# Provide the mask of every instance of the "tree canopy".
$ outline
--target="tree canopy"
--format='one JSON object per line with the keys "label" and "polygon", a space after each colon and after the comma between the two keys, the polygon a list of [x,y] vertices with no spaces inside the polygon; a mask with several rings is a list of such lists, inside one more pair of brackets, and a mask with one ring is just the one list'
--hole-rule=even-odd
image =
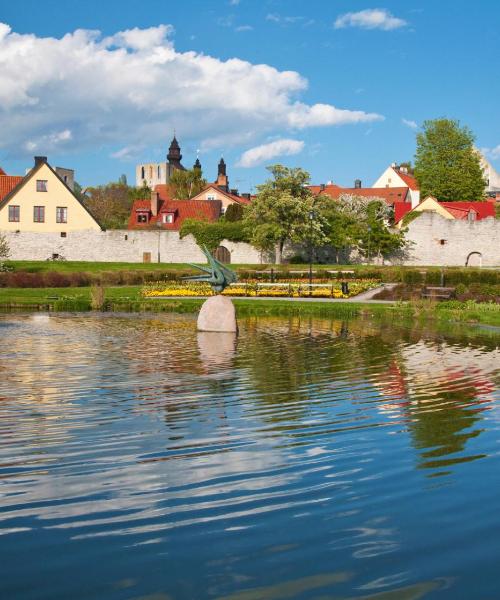
{"label": "tree canopy", "polygon": [[129,187],[120,183],[109,183],[111,184],[87,188],[85,195],[80,195],[81,199],[84,204],[96,218],[105,229],[117,229],[126,228],[130,214],[131,208],[135,199],[142,199],[150,197],[150,191],[148,187],[144,186],[140,188]]}
{"label": "tree canopy", "polygon": [[414,173],[420,187],[422,199],[429,195],[433,196],[439,201],[479,201],[484,199],[485,189],[485,182],[479,154],[474,147],[475,136],[469,128],[460,126],[459,121],[442,118],[423,122],[423,131],[417,134],[417,144]]}
{"label": "tree canopy", "polygon": [[190,199],[197,195],[206,187],[207,183],[205,179],[203,178],[201,169],[197,168],[187,170],[175,169],[171,176],[169,182],[173,189],[175,198],[182,200]]}
{"label": "tree canopy", "polygon": [[251,241],[258,248],[265,250],[276,249],[276,263],[281,263],[283,249],[286,242],[302,242],[310,235],[310,228],[312,224],[320,232],[317,222],[310,223],[308,219],[308,213],[313,204],[314,197],[308,186],[310,179],[309,174],[301,168],[289,168],[278,164],[267,167],[273,177],[257,187],[258,193],[250,205],[246,208],[244,219],[252,233]]}

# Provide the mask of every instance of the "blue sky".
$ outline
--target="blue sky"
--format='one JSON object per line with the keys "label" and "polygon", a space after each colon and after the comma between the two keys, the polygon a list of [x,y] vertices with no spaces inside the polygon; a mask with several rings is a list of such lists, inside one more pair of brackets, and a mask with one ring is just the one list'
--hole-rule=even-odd
{"label": "blue sky", "polygon": [[[349,186],[357,177],[370,186],[389,163],[413,158],[416,128],[424,119],[445,116],[459,119],[476,133],[478,147],[486,149],[494,167],[500,168],[499,78],[494,73],[500,57],[500,3],[495,0],[457,0],[390,2],[267,0],[126,1],[27,1],[0,3],[0,41],[0,165],[11,174],[21,173],[31,165],[33,154],[48,154],[51,164],[75,168],[77,178],[84,186],[115,180],[123,173],[133,182],[136,162],[163,160],[175,127],[186,165],[193,165],[198,147],[206,179],[214,180],[219,155],[225,155],[231,186],[246,192],[266,178],[265,165],[277,162],[307,168],[316,184],[330,180]],[[73,33],[81,29],[95,32]]]}

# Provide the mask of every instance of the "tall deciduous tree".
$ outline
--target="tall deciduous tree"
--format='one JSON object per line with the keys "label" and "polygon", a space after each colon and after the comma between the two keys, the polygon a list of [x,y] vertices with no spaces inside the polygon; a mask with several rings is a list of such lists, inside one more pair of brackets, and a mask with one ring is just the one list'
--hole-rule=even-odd
{"label": "tall deciduous tree", "polygon": [[170,178],[170,184],[173,189],[175,198],[182,200],[184,200],[192,198],[198,194],[206,187],[207,183],[205,179],[203,178],[201,169],[197,168],[195,168],[188,170],[174,170]]}
{"label": "tall deciduous tree", "polygon": [[317,221],[309,222],[308,213],[312,206],[314,198],[310,190],[306,187],[310,179],[309,174],[301,168],[290,168],[280,165],[274,165],[267,168],[273,176],[257,188],[258,192],[254,200],[245,210],[245,221],[252,232],[252,243],[258,248],[265,250],[276,250],[276,263],[281,264],[284,244],[289,241],[307,241],[309,236],[313,235],[317,238],[320,233]]}
{"label": "tall deciduous tree", "polygon": [[148,187],[140,188],[133,188],[117,183],[111,183],[106,185],[88,188],[82,198],[83,203],[97,219],[104,228],[113,229],[126,228],[132,205],[134,200],[141,197],[143,193],[147,193],[146,197],[150,197],[150,191]]}
{"label": "tall deciduous tree", "polygon": [[5,237],[5,236],[0,233],[0,271],[2,271],[6,269],[4,262],[9,257],[10,253],[10,249],[7,241]]}
{"label": "tall deciduous tree", "polygon": [[442,119],[424,121],[422,132],[417,134],[417,145],[414,174],[420,186],[422,199],[431,194],[440,201],[478,201],[484,199],[485,189],[485,182],[479,154],[474,147],[474,135],[469,128],[460,126],[458,120]]}

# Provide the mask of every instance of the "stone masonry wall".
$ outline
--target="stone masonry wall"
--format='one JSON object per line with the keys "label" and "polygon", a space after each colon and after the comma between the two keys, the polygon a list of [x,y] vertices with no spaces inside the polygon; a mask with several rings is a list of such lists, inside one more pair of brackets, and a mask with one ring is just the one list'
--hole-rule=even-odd
{"label": "stone masonry wall", "polygon": [[[13,232],[3,232],[8,242],[13,260],[45,260],[57,253],[67,260],[107,262],[144,262],[144,253],[149,253],[153,263],[158,261],[158,247],[161,263],[206,262],[192,235],[180,240],[178,231],[140,231],[112,230],[107,231],[88,231],[68,232],[66,238],[62,238],[59,233]],[[500,266],[500,220],[491,218],[475,222],[448,220],[434,213],[423,213],[409,224],[406,236],[410,241],[408,256],[403,262],[409,265],[432,265],[465,266],[468,256],[470,265]],[[232,263],[260,264],[273,261],[271,257],[264,255],[249,244],[223,241],[222,245],[230,251]],[[298,253],[297,247],[288,246],[284,256],[291,256]],[[322,256],[325,261],[332,257]],[[305,250],[302,255],[308,256]]]}
{"label": "stone masonry wall", "polygon": [[[79,261],[118,262],[144,262],[144,253],[149,253],[153,263],[158,261],[158,250],[161,263],[207,262],[191,234],[181,240],[177,231],[131,231],[123,230],[67,232],[67,237],[62,238],[59,233],[13,232],[3,232],[9,245],[11,260],[45,260],[57,254],[68,260]],[[224,241],[221,243],[231,252],[231,262],[261,264],[261,253],[249,244]]]}
{"label": "stone masonry wall", "polygon": [[425,212],[409,224],[406,236],[410,241],[409,257],[404,264],[426,265],[465,266],[468,256],[470,265],[479,266],[480,262],[484,266],[500,266],[500,220],[491,218],[478,221],[454,220],[446,219],[432,212]]}

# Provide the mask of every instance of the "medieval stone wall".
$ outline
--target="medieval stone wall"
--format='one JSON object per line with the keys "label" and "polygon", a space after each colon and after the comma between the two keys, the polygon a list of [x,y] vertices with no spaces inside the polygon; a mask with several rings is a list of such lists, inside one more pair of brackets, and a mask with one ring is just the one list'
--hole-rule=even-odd
{"label": "medieval stone wall", "polygon": [[410,242],[409,255],[404,264],[427,265],[464,266],[469,258],[469,265],[478,266],[500,266],[500,220],[491,218],[478,221],[474,221],[446,219],[435,213],[425,212],[409,224],[406,236]]}
{"label": "medieval stone wall", "polygon": [[[206,262],[192,235],[181,240],[177,231],[140,231],[112,230],[107,231],[83,231],[67,232],[65,238],[58,233],[16,232],[3,232],[8,242],[13,260],[46,260],[55,254],[63,256],[66,260],[108,262],[142,262],[149,258],[151,262],[158,262],[158,250],[161,263]],[[445,219],[434,213],[423,213],[409,224],[406,236],[410,243],[408,254],[403,261],[397,260],[387,262],[402,262],[409,265],[432,265],[465,266],[468,259],[471,266],[500,266],[500,220],[492,218],[474,222]],[[259,264],[272,262],[272,257],[264,255],[249,244],[223,241],[222,245],[228,249],[231,255],[231,263]],[[285,258],[301,253],[307,261],[308,251],[288,244],[284,253]],[[325,248],[314,253],[324,262],[332,262],[332,255]]]}
{"label": "medieval stone wall", "polygon": [[[67,237],[61,237],[60,233],[12,232],[4,232],[10,249],[10,259],[15,260],[45,260],[57,255],[73,261],[122,262],[143,262],[149,258],[150,262],[158,262],[158,253],[162,263],[204,262],[207,261],[191,235],[181,240],[177,231],[130,231],[124,230],[92,231],[85,231],[67,232]],[[261,253],[248,244],[223,241],[222,245],[230,251],[232,263],[244,263],[261,264]]]}

